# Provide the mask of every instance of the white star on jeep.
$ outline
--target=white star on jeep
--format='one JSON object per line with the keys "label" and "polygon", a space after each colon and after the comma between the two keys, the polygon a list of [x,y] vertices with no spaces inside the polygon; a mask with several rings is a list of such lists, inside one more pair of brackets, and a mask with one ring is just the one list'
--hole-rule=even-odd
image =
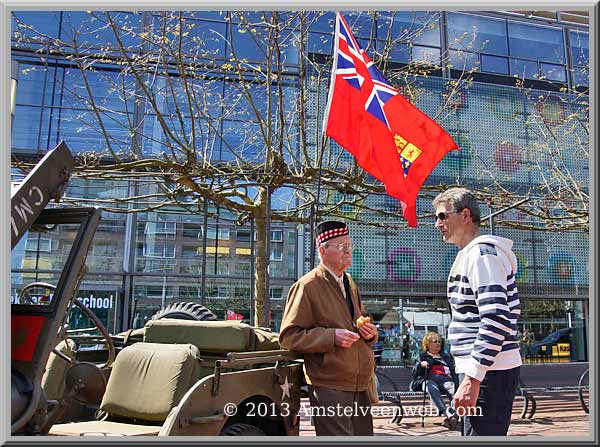
{"label": "white star on jeep", "polygon": [[288,398],[291,398],[290,393],[290,384],[288,383],[288,379],[286,375],[284,383],[281,385],[279,386],[281,387],[283,392],[282,397],[282,401],[283,399],[284,401],[286,394]]}

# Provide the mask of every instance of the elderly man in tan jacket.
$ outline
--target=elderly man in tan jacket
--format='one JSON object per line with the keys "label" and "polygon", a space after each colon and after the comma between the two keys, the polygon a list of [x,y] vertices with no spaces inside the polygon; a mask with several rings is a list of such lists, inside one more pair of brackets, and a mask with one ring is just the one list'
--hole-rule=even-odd
{"label": "elderly man in tan jacket", "polygon": [[370,322],[357,327],[357,320],[365,313],[356,284],[345,271],[352,263],[352,243],[346,223],[335,221],[327,221],[318,225],[316,240],[321,264],[297,281],[289,291],[280,331],[279,340],[282,347],[304,353],[304,370],[310,393],[311,412],[317,436],[369,436],[373,434],[371,406],[367,391],[370,378],[374,370],[374,353],[370,346],[377,341],[377,328]]}

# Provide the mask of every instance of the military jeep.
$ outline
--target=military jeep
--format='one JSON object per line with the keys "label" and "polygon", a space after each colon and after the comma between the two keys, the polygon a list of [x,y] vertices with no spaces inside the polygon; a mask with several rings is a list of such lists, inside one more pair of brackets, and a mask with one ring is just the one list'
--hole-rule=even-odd
{"label": "military jeep", "polygon": [[[280,349],[276,333],[235,321],[197,321],[172,318],[177,312],[163,313],[161,317],[148,322],[144,328],[111,335],[92,311],[75,296],[86,270],[85,259],[101,216],[101,210],[96,208],[45,208],[50,199],[59,200],[74,167],[74,161],[65,143],[58,146],[47,154],[12,193],[11,206],[12,249],[29,237],[65,225],[72,238],[59,275],[43,282],[36,279],[22,287],[11,303],[11,435],[97,436],[262,435],[298,435],[300,402],[304,386],[300,354]],[[96,325],[98,335],[83,334],[69,329],[69,312],[75,305]],[[84,341],[95,349],[83,349]]]}
{"label": "military jeep", "polygon": [[[111,369],[105,391],[98,405],[90,404],[98,410],[92,420],[54,424],[49,430],[50,435],[64,436],[99,435],[147,436],[220,435],[298,435],[301,388],[303,382],[302,365],[297,354],[279,349],[277,334],[236,321],[191,321],[167,318],[149,321],[141,331],[143,340],[129,344],[120,350]],[[58,356],[50,361],[63,362]],[[140,338],[139,329],[132,337]],[[85,385],[79,393],[86,394]]]}

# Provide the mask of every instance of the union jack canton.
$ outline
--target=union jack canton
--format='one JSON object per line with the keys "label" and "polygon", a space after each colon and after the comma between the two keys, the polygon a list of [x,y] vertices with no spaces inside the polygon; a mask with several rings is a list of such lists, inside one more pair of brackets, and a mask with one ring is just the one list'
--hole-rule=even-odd
{"label": "union jack canton", "polygon": [[[341,14],[337,13],[339,19],[337,23],[339,27],[339,33],[336,34],[342,42],[336,42],[337,56],[336,64],[334,67],[334,74],[338,74],[353,87],[364,93],[367,98],[365,105],[365,110],[381,121],[391,130],[383,107],[386,102],[394,96],[400,93],[392,87],[373,63],[368,56],[355,39],[345,20]],[[356,64],[363,65],[370,76],[370,82],[365,82],[365,77],[361,76],[357,70]],[[363,85],[366,90],[363,91]]]}

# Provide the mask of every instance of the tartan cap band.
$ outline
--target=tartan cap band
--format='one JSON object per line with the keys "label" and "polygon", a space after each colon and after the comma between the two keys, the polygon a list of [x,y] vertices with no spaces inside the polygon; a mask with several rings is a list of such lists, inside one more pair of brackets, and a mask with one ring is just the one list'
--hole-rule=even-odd
{"label": "tartan cap band", "polygon": [[344,222],[334,221],[328,221],[320,223],[317,227],[317,231],[316,242],[319,245],[331,239],[342,236],[348,235],[349,231],[347,226]]}

